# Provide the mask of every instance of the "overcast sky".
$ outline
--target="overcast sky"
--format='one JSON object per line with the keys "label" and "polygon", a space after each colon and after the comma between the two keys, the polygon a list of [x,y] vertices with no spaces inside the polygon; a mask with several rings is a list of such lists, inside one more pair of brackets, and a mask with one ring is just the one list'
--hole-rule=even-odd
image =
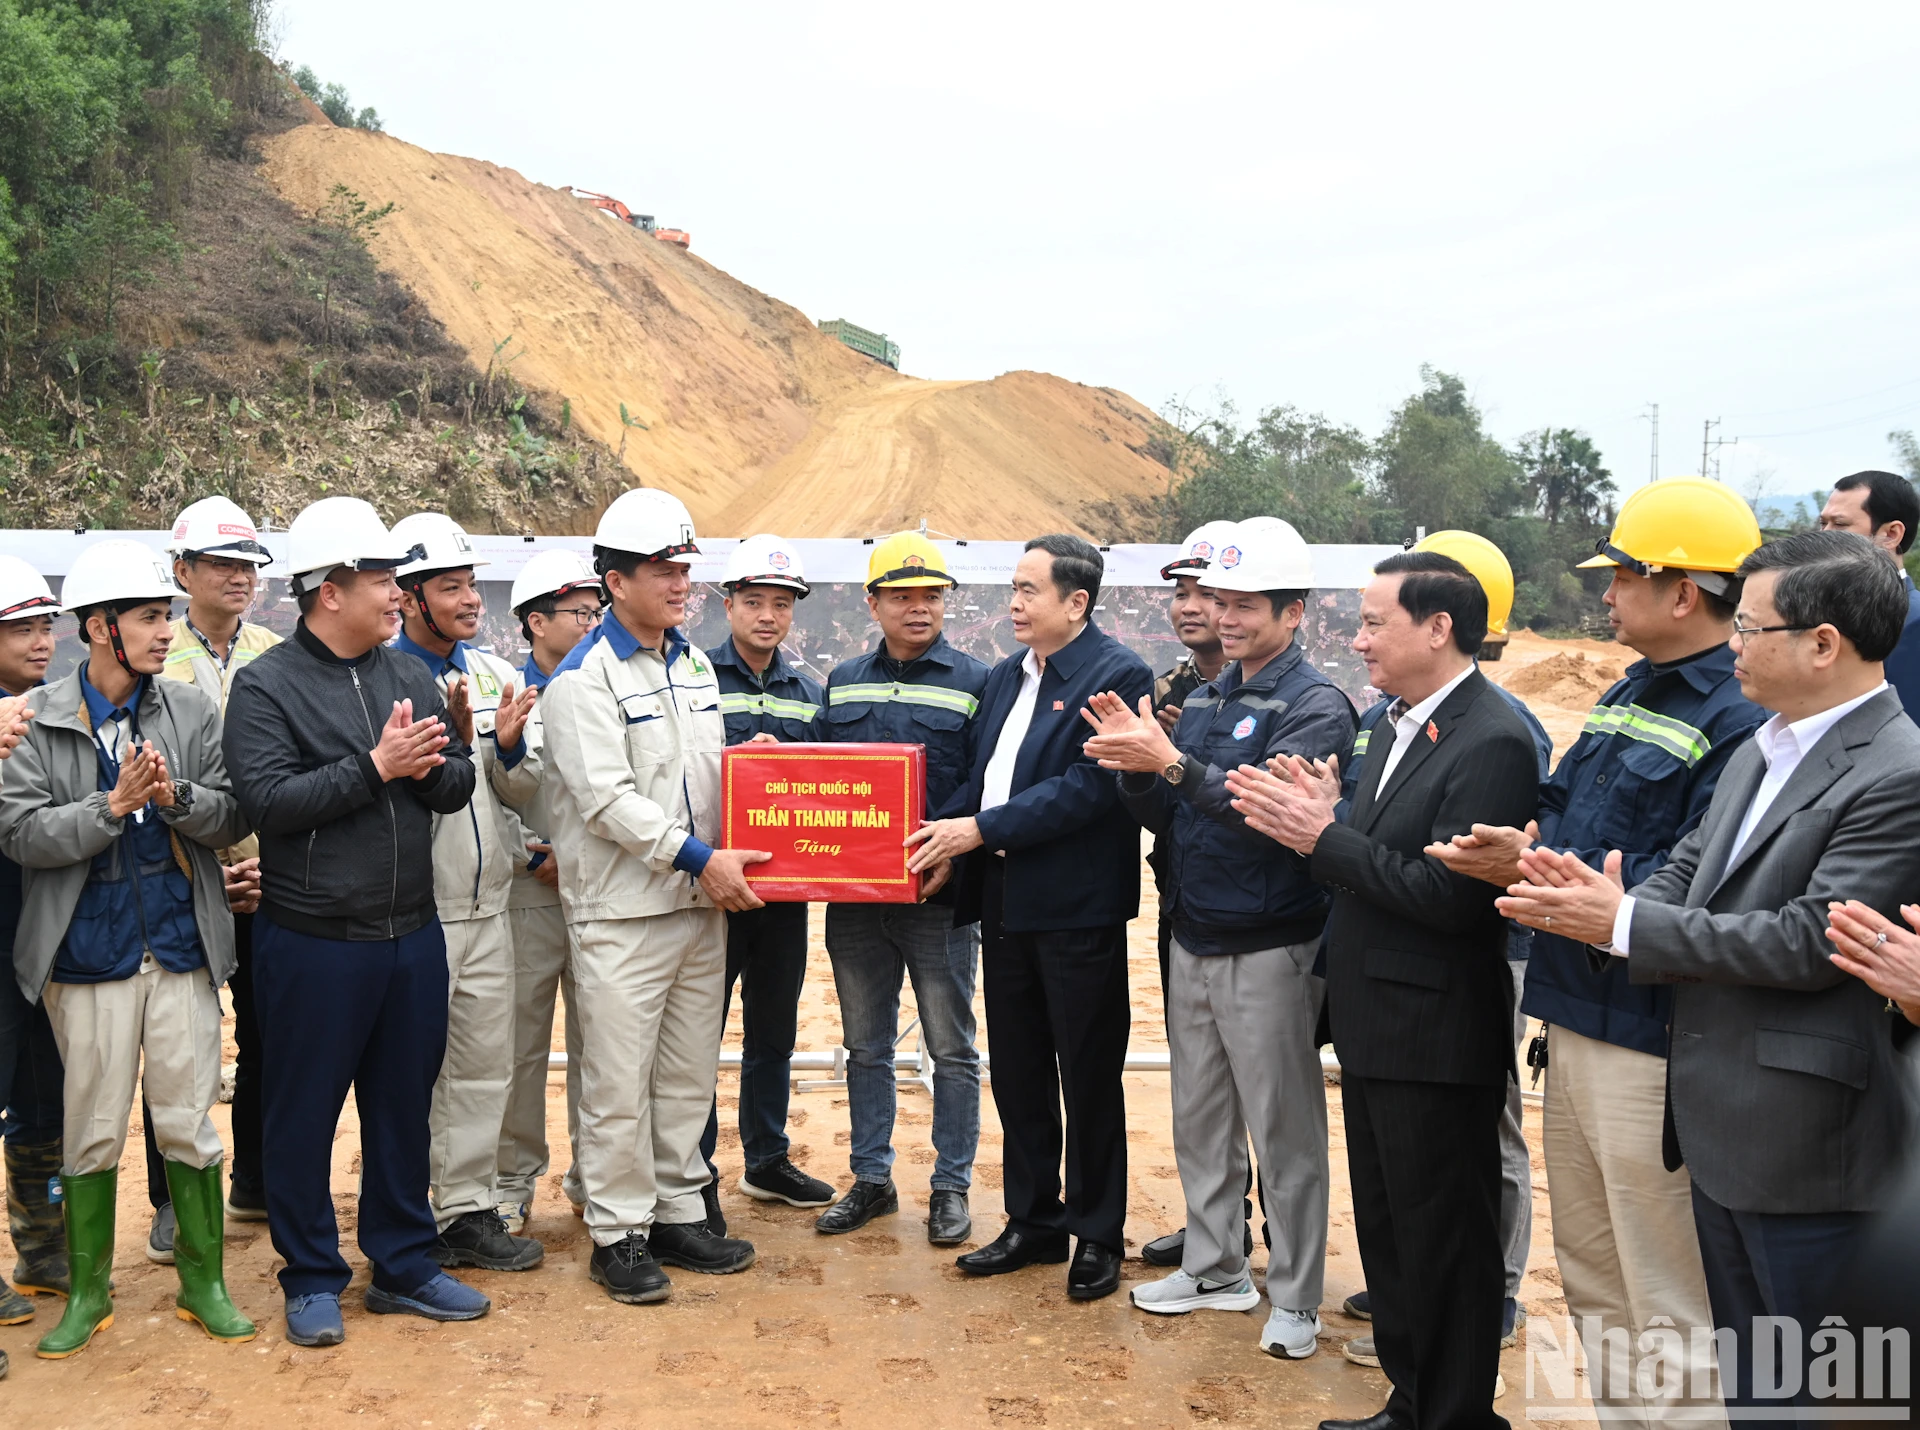
{"label": "overcast sky", "polygon": [[1920,6],[1910,4],[1376,3],[1058,3],[680,3],[280,0],[280,52],[377,107],[391,133],[429,148],[493,160],[538,181],[600,189],[691,233],[696,253],[815,318],[845,317],[894,336],[913,375],[958,379],[1029,367],[1124,390],[1156,409],[1174,395],[1204,407],[1224,392],[1246,413],[1284,402],[1375,432],[1427,363],[1461,373],[1503,441],[1550,423],[1590,431],[1625,489],[1648,476],[1647,403],[1659,402],[1662,474],[1699,471],[1703,418],[1725,418],[1724,478],[1746,490],[1767,471],[1775,497],[1797,495],[1861,466],[1892,466],[1886,431],[1920,425],[1920,121]]}

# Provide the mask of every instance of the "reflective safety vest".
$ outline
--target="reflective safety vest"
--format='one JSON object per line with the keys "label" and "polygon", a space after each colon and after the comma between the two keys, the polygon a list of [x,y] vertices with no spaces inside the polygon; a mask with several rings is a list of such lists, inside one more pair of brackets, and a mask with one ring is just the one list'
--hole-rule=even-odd
{"label": "reflective safety vest", "polygon": [[758,734],[769,734],[786,743],[816,740],[815,727],[823,708],[823,694],[819,684],[797,670],[777,649],[764,672],[755,672],[729,640],[707,652],[719,685],[727,746],[746,743]]}
{"label": "reflective safety vest", "polygon": [[969,732],[989,672],[983,663],[951,646],[942,634],[922,656],[904,665],[887,657],[883,637],[870,652],[843,663],[831,672],[826,691],[826,705],[816,738],[837,742],[880,742],[921,744],[925,747],[927,774],[927,810],[929,814],[945,805],[970,780]]}

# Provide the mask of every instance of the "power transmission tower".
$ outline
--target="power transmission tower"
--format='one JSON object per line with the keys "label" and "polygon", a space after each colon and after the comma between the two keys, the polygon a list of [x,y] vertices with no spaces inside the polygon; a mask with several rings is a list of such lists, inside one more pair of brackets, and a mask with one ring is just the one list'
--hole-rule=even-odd
{"label": "power transmission tower", "polygon": [[1713,437],[1713,429],[1722,426],[1722,419],[1706,419],[1703,425],[1703,439],[1701,477],[1720,481],[1721,461],[1717,454],[1720,448],[1730,445],[1737,445],[1738,438]]}
{"label": "power transmission tower", "polygon": [[1650,482],[1659,480],[1659,403],[1648,403],[1640,416],[1642,420],[1651,420],[1651,447],[1649,477]]}

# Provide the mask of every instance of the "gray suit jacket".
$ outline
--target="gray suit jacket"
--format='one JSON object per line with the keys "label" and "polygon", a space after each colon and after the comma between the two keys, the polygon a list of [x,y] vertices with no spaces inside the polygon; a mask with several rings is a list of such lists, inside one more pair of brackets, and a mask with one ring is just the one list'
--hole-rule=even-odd
{"label": "gray suit jacket", "polygon": [[1758,746],[1749,743],[1728,762],[1703,823],[1681,842],[1667,865],[1636,888],[1628,964],[1632,982],[1676,984],[1668,1071],[1669,1166],[1684,1162],[1702,1192],[1729,1209],[1770,1213],[1865,1211],[1878,1207],[1909,1142],[1912,1093],[1895,1060],[1896,1019],[1880,996],[1830,963],[1827,902],[1855,898],[1897,920],[1900,903],[1920,899],[1920,732],[1888,689],[1846,716],[1809,751],[1736,855],[1730,847],[1766,771]]}

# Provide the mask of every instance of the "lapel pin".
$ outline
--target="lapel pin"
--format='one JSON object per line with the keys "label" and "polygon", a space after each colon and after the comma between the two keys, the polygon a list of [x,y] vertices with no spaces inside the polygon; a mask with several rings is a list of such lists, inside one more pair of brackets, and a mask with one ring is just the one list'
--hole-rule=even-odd
{"label": "lapel pin", "polygon": [[1426,733],[1429,739],[1430,743],[1437,743],[1438,737],[1438,732],[1436,723],[1430,719],[1426,727]]}
{"label": "lapel pin", "polygon": [[1064,711],[1064,700],[1057,699],[1052,702],[1052,709],[1055,711]]}

